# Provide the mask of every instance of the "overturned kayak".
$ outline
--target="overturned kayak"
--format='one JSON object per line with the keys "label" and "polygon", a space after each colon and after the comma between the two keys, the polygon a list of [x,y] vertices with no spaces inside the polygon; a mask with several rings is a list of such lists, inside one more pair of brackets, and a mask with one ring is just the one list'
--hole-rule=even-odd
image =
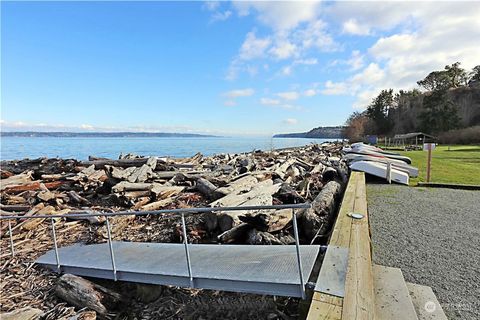
{"label": "overturned kayak", "polygon": [[393,153],[379,152],[369,148],[343,148],[343,153],[348,153],[366,155],[377,157],[385,157],[391,159],[400,160],[408,164],[411,164],[411,160],[409,157],[403,156],[396,154]]}
{"label": "overturned kayak", "polygon": [[383,157],[366,155],[362,154],[349,153],[343,156],[348,162],[365,161],[371,161],[383,163],[385,164],[390,163],[396,168],[408,173],[410,177],[418,177],[418,168],[412,166],[400,160]]}
{"label": "overturned kayak", "polygon": [[388,164],[384,163],[369,161],[355,161],[350,164],[350,168],[356,171],[360,171],[382,178],[389,180],[388,178],[390,175],[390,180],[397,183],[408,185],[409,183],[409,174],[406,172],[392,165],[389,171],[388,168]]}

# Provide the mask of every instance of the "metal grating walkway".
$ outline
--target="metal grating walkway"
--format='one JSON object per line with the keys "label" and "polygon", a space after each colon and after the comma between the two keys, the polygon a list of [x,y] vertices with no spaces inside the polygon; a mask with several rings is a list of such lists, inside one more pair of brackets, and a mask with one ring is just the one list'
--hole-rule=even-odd
{"label": "metal grating walkway", "polygon": [[[191,244],[189,246],[193,285],[196,288],[298,297],[302,296],[298,266],[295,246],[249,245],[213,245]],[[116,273],[116,280],[184,287],[191,287],[185,252],[184,244],[112,242],[115,257]],[[114,279],[108,243],[90,245],[82,245],[78,244],[58,249],[60,263],[62,272],[83,276],[107,279]],[[302,272],[304,279],[308,279],[313,268],[320,247],[312,245],[300,246]],[[57,270],[57,264],[54,249],[39,258],[35,263]]]}

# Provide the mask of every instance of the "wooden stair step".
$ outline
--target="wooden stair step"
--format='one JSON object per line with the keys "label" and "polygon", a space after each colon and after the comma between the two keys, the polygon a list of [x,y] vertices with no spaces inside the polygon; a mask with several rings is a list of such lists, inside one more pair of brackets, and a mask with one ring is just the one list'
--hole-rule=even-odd
{"label": "wooden stair step", "polygon": [[418,320],[417,314],[416,312],[404,279],[403,274],[400,269],[396,268],[388,267],[377,265],[373,265],[373,276],[375,300],[375,313],[376,319],[383,320]]}
{"label": "wooden stair step", "polygon": [[406,285],[408,289],[416,312],[418,316],[419,320],[447,320],[447,318],[431,287],[410,283],[407,282]]}

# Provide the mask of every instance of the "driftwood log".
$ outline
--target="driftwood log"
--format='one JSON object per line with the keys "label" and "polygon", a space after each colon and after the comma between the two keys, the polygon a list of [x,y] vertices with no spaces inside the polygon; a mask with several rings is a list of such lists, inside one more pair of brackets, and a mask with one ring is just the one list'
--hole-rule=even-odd
{"label": "driftwood log", "polygon": [[225,194],[219,191],[217,187],[208,180],[203,178],[199,178],[196,182],[196,189],[208,199],[211,200],[216,200],[224,196]]}
{"label": "driftwood log", "polygon": [[5,320],[35,320],[40,319],[43,315],[43,311],[36,308],[28,307],[23,307],[25,308],[18,309],[11,312],[5,313],[1,313],[0,315],[0,319]]}
{"label": "driftwood log", "polygon": [[115,309],[123,300],[122,296],[118,293],[99,285],[80,277],[69,274],[65,274],[59,278],[54,290],[57,296],[76,307],[81,308],[87,308],[95,311],[101,315],[106,316],[110,310]]}
{"label": "driftwood log", "polygon": [[335,181],[329,181],[324,187],[317,196],[312,203],[312,207],[308,209],[303,210],[300,215],[300,221],[303,233],[306,239],[310,241],[317,235],[323,235],[328,229],[334,217],[336,206],[336,200],[342,189],[340,184]]}

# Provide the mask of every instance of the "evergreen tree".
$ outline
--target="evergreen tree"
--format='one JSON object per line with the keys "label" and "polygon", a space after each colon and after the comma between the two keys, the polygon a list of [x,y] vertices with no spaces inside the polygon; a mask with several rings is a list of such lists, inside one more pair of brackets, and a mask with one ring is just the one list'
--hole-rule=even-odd
{"label": "evergreen tree", "polygon": [[394,100],[393,89],[389,89],[387,90],[382,90],[378,96],[374,98],[372,102],[368,107],[366,113],[368,117],[372,120],[375,125],[375,134],[387,134],[392,129],[393,125],[393,121],[389,118],[388,114],[390,109],[394,107]]}
{"label": "evergreen tree", "polygon": [[448,97],[446,90],[435,90],[430,94],[425,96],[423,102],[423,110],[420,115],[420,129],[425,132],[430,133],[439,133],[458,128],[460,119],[457,113],[457,108]]}

